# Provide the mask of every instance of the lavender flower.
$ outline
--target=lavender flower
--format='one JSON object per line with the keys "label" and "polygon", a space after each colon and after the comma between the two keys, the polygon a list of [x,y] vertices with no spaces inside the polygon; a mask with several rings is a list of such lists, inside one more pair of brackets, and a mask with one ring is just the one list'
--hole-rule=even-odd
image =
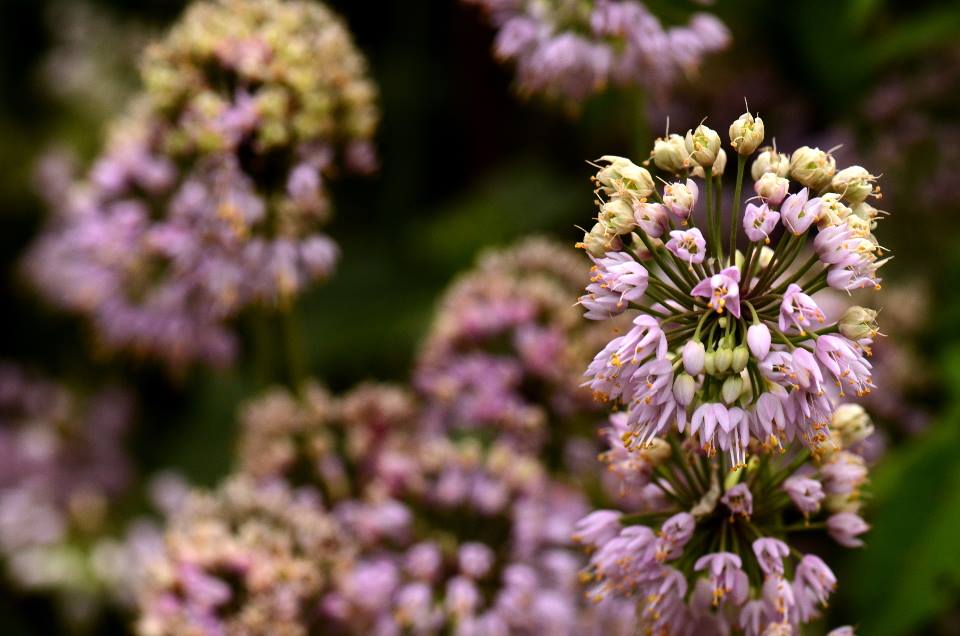
{"label": "lavender flower", "polygon": [[728,47],[730,37],[726,27],[714,16],[702,13],[695,14],[686,25],[666,27],[640,2],[633,0],[594,0],[582,3],[564,1],[547,3],[530,0],[464,0],[484,9],[498,31],[493,50],[499,59],[515,62],[519,89],[524,95],[541,94],[577,102],[612,85],[645,87],[657,92],[664,92],[682,76],[695,73],[705,56]]}
{"label": "lavender flower", "polygon": [[523,448],[537,449],[547,441],[548,424],[595,411],[589,393],[580,387],[579,374],[589,350],[606,327],[582,324],[574,307],[578,290],[586,286],[588,294],[580,300],[590,313],[603,319],[622,312],[646,290],[646,269],[624,254],[596,259],[590,282],[576,261],[558,245],[536,238],[506,250],[493,252],[483,258],[477,267],[454,284],[441,301],[439,311],[421,352],[414,375],[414,383],[425,400],[427,425],[437,430],[489,429]]}
{"label": "lavender flower", "polygon": [[335,171],[338,154],[356,171],[373,169],[370,139],[377,123],[376,92],[365,75],[365,65],[340,20],[320,4],[271,0],[212,0],[195,4],[165,38],[148,49],[141,68],[145,89],[113,128],[105,149],[86,176],[52,202],[57,214],[28,257],[27,270],[34,283],[51,302],[91,318],[98,338],[107,348],[131,350],[179,366],[197,359],[223,365],[232,359],[236,345],[227,321],[250,304],[285,305],[309,283],[329,276],[337,259],[337,246],[320,229],[330,215],[324,181]]}

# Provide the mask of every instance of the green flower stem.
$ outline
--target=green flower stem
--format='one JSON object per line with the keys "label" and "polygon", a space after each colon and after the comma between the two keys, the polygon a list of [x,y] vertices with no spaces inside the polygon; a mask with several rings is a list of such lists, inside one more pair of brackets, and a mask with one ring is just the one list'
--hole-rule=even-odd
{"label": "green flower stem", "polygon": [[730,252],[730,264],[735,266],[735,260],[736,246],[739,226],[738,221],[739,217],[740,203],[746,157],[745,155],[738,154],[737,175],[737,179],[734,192],[733,205],[731,213],[730,236],[729,246]]}
{"label": "green flower stem", "polygon": [[782,294],[790,284],[794,283],[807,273],[811,268],[819,262],[819,258],[817,254],[814,253],[797,271],[777,287],[772,293],[777,294]]}

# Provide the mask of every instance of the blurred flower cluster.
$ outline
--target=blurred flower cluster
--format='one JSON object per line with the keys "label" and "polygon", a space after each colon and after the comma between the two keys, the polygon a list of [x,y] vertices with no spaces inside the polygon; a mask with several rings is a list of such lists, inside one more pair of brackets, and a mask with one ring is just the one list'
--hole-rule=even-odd
{"label": "blurred flower cluster", "polygon": [[[270,391],[243,407],[236,474],[220,492],[202,496],[215,518],[204,517],[203,525],[225,528],[200,532],[195,512],[188,506],[170,522],[165,553],[146,568],[152,573],[141,600],[143,634],[174,634],[192,630],[261,633],[258,621],[266,616],[292,634],[308,633],[322,624],[344,634],[456,633],[461,634],[542,633],[633,633],[633,603],[614,599],[595,605],[583,596],[578,571],[586,564],[571,540],[575,522],[589,511],[588,496],[551,463],[548,451],[590,431],[563,425],[582,417],[586,404],[568,366],[553,375],[531,363],[528,351],[512,338],[528,329],[563,328],[550,341],[550,354],[557,362],[571,357],[567,337],[576,324],[555,317],[571,312],[580,278],[566,248],[535,239],[483,258],[477,268],[453,286],[431,332],[417,377],[454,377],[462,357],[495,355],[497,362],[534,378],[504,387],[495,374],[482,375],[454,392],[425,390],[421,395],[397,385],[363,384],[337,398],[315,383]],[[259,505],[240,510],[228,500],[242,492],[245,499],[261,492],[282,493],[287,505],[315,516],[311,527],[334,523],[339,545],[304,553],[310,586],[285,578],[263,579],[260,569],[280,567],[270,546],[275,532],[298,538],[301,534],[294,519],[272,520],[268,536],[245,530],[259,523]],[[536,429],[516,428],[512,409],[502,407],[522,400],[523,408],[538,413]],[[535,378],[555,380],[549,391],[522,392]],[[557,400],[582,405],[553,412]],[[517,293],[540,289],[541,295]]]}
{"label": "blurred flower cluster", "polygon": [[112,126],[109,141],[85,178],[75,181],[59,177],[41,186],[56,215],[28,256],[27,271],[39,290],[54,304],[90,317],[98,340],[109,349],[129,349],[179,367],[196,359],[223,365],[233,358],[237,343],[226,321],[251,305],[284,306],[310,282],[329,276],[339,255],[335,243],[319,230],[331,213],[324,183],[342,165],[353,171],[370,171],[376,166],[371,138],[377,123],[376,89],[366,76],[366,65],[340,20],[320,4],[272,0],[218,0],[194,4],[165,38],[149,47],[142,62],[143,90]]}
{"label": "blurred flower cluster", "polygon": [[579,102],[609,85],[641,87],[661,94],[684,76],[696,73],[704,57],[727,47],[730,37],[726,26],[710,13],[696,13],[686,25],[667,27],[641,2],[633,0],[463,0],[482,7],[498,30],[494,50],[496,57],[515,63],[520,92],[527,95],[540,94]]}

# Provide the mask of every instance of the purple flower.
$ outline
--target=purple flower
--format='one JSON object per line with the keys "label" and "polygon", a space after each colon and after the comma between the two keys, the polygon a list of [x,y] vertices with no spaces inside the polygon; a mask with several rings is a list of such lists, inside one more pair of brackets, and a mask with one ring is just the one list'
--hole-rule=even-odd
{"label": "purple flower", "polygon": [[859,515],[851,512],[840,512],[829,517],[827,521],[827,529],[829,534],[836,542],[845,547],[852,548],[862,547],[864,543],[858,536],[868,531],[870,527]]}
{"label": "purple flower", "polygon": [[573,539],[579,543],[596,548],[606,543],[618,534],[622,528],[619,522],[622,513],[612,510],[597,510],[579,521],[576,526]]}
{"label": "purple flower", "polygon": [[809,192],[807,188],[803,188],[800,192],[787,197],[781,206],[780,212],[783,223],[791,233],[798,236],[804,234],[817,219],[821,202],[820,198],[809,199]]}
{"label": "purple flower", "polygon": [[811,320],[821,324],[826,320],[823,312],[812,298],[804,292],[798,284],[790,284],[785,293],[780,306],[779,321],[779,328],[785,332],[792,326],[802,335],[811,325]]}
{"label": "purple flower", "polygon": [[820,509],[820,505],[825,496],[822,483],[814,479],[798,476],[794,476],[786,479],[783,484],[783,488],[787,493],[794,505],[806,516],[817,513]]}
{"label": "purple flower", "polygon": [[775,574],[784,575],[784,570],[783,559],[789,556],[790,552],[789,546],[780,540],[768,537],[764,537],[754,541],[752,545],[753,551],[757,558],[759,565],[765,574]]}
{"label": "purple flower", "polygon": [[587,308],[585,315],[588,319],[603,320],[623,312],[629,303],[638,301],[643,297],[647,287],[648,273],[646,269],[627,254],[620,252],[611,252],[605,258],[594,259],[591,282],[586,289],[587,293],[580,298],[580,304]]}
{"label": "purple flower", "polygon": [[780,213],[769,209],[766,203],[759,205],[748,203],[745,209],[743,221],[743,227],[746,234],[750,240],[755,242],[762,241],[765,243],[771,242],[769,238],[776,226],[780,218]]}
{"label": "purple flower", "polygon": [[743,599],[748,591],[748,583],[746,574],[742,570],[742,561],[738,555],[728,552],[721,552],[704,555],[697,560],[694,567],[694,571],[702,571],[706,570],[712,594],[712,605],[717,606],[729,596],[733,598],[735,603],[743,602],[735,599]]}
{"label": "purple flower", "polygon": [[727,490],[721,498],[721,502],[728,508],[733,515],[739,515],[749,518],[753,510],[753,497],[747,484],[740,483]]}
{"label": "purple flower", "polygon": [[641,202],[634,205],[634,217],[636,222],[640,229],[650,236],[657,238],[661,237],[668,228],[668,210],[663,204],[657,203]]}
{"label": "purple flower", "polygon": [[702,263],[704,259],[706,250],[706,241],[699,229],[694,228],[685,231],[675,230],[670,232],[671,239],[666,244],[666,248],[678,258],[682,261],[686,261],[692,271],[692,263]]}
{"label": "purple flower", "polygon": [[729,267],[724,269],[719,273],[703,280],[692,289],[691,295],[709,298],[708,304],[718,313],[723,313],[724,309],[728,310],[734,317],[740,318],[740,304],[739,289],[740,273],[736,267]]}

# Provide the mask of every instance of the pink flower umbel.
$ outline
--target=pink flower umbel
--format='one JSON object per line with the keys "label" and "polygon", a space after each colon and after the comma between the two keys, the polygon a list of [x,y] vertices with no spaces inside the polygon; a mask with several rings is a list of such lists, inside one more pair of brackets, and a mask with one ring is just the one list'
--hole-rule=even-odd
{"label": "pink flower umbel", "polygon": [[[642,175],[627,158],[608,158],[595,177],[602,210],[622,211],[624,202],[642,213],[624,223],[608,213],[588,232],[583,244],[596,259],[601,249],[642,261],[647,273],[645,297],[622,313],[635,316],[630,333],[617,332],[586,370],[586,384],[618,410],[604,436],[611,448],[601,455],[622,491],[634,491],[637,516],[622,515],[615,526],[597,526],[608,543],[597,546],[585,573],[594,596],[618,595],[637,600],[642,633],[792,635],[816,617],[837,583],[821,559],[798,552],[798,537],[829,536],[845,547],[858,547],[868,526],[861,516],[861,497],[869,472],[858,445],[873,427],[865,417],[841,408],[844,395],[863,395],[875,389],[869,352],[878,331],[875,311],[863,307],[835,322],[821,310],[813,294],[827,287],[851,289],[878,285],[878,269],[889,259],[873,233],[882,215],[863,203],[862,197],[877,196],[873,176],[863,169],[847,169],[835,180],[836,163],[831,154],[806,146],[789,155],[763,147],[749,170],[758,199],[744,205],[741,197],[747,160],[761,145],[765,130],[761,119],[747,112],[729,127],[738,167],[732,203],[720,206],[717,195],[727,157],[719,134],[702,123],[684,137],[671,133],[656,142],[650,157],[660,173],[669,173],[660,196],[652,178],[640,190],[623,187],[614,174],[621,170]],[[684,513],[684,551],[672,544],[665,521]],[[671,216],[691,227],[674,230]]]}
{"label": "pink flower umbel", "polygon": [[739,289],[740,273],[738,268],[729,267],[702,281],[691,290],[691,295],[709,298],[708,304],[718,313],[723,313],[725,309],[736,318],[740,318],[740,302]]}

